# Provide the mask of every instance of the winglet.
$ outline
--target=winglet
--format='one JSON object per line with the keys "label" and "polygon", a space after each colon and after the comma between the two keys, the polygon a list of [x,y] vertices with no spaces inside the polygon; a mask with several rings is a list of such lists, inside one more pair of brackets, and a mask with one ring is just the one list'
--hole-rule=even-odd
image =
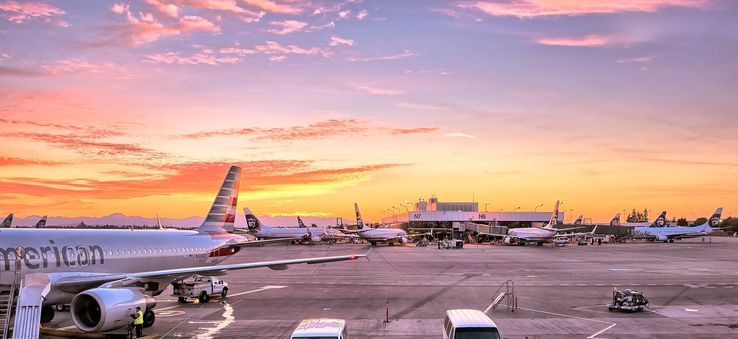
{"label": "winglet", "polygon": [[210,232],[222,232],[233,231],[234,227],[239,189],[242,169],[237,166],[231,166],[209,211],[205,220],[197,230],[199,233]]}

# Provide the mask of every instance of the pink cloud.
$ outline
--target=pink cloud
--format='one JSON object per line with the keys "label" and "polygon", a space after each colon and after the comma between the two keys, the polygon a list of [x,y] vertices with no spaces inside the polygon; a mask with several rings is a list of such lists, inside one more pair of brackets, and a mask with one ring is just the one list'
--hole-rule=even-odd
{"label": "pink cloud", "polygon": [[[42,2],[26,2],[6,1],[4,2],[0,2],[0,12],[3,12],[3,16],[13,23],[19,24],[32,19],[40,19],[46,22],[52,22],[54,18],[64,15],[65,13],[62,9]],[[67,27],[67,23],[61,20],[57,20],[56,24],[63,27]]]}
{"label": "pink cloud", "polygon": [[96,63],[92,63],[83,58],[60,59],[53,64],[46,65],[42,67],[46,74],[57,76],[81,72],[86,72],[120,80],[132,79],[137,77],[137,75],[133,74],[129,69],[111,62]]}
{"label": "pink cloud", "polygon": [[242,60],[238,57],[229,56],[219,57],[211,54],[201,53],[197,53],[191,56],[182,56],[177,52],[168,52],[166,53],[161,53],[146,55],[146,62],[154,63],[173,64],[191,65],[200,64],[214,65],[223,64],[234,64]]}
{"label": "pink cloud", "polygon": [[283,3],[281,4],[275,1],[267,0],[241,0],[245,3],[258,8],[265,11],[273,13],[288,14],[298,14],[303,10],[299,7],[292,5],[296,2],[292,1],[288,4]]}
{"label": "pink cloud", "polygon": [[323,25],[316,25],[309,27],[313,30],[331,29],[336,27],[335,22],[332,21],[328,23]]}
{"label": "pink cloud", "polygon": [[577,15],[629,12],[654,12],[664,7],[676,7],[703,8],[709,5],[709,0],[611,0],[589,1],[520,0],[499,2],[479,1],[460,3],[459,8],[472,8],[493,16],[514,16],[520,18],[530,18],[544,16]]}
{"label": "pink cloud", "polygon": [[383,88],[366,86],[367,85],[355,85],[354,88],[360,91],[367,93],[376,95],[393,96],[402,95],[404,92],[397,90]]}
{"label": "pink cloud", "polygon": [[216,25],[212,22],[200,16],[188,15],[178,18],[172,22],[162,23],[151,13],[138,12],[140,16],[136,17],[132,14],[127,5],[114,4],[110,11],[121,15],[125,14],[128,25],[122,28],[119,32],[131,45],[139,45],[152,42],[164,37],[176,36],[181,34],[200,31],[216,33],[220,33],[220,27]]}
{"label": "pink cloud", "polygon": [[655,58],[652,56],[645,56],[643,57],[637,57],[620,59],[615,62],[621,64],[628,63],[646,63],[651,61]]}
{"label": "pink cloud", "polygon": [[362,9],[359,13],[357,13],[356,17],[358,20],[362,20],[367,17],[368,13],[367,10]]}
{"label": "pink cloud", "polygon": [[329,44],[331,46],[345,45],[349,46],[353,46],[354,44],[354,40],[350,39],[343,38],[336,36],[331,36]]}
{"label": "pink cloud", "polygon": [[579,38],[569,38],[565,37],[559,38],[542,38],[537,40],[536,42],[543,45],[561,46],[574,47],[588,47],[603,46],[608,44],[612,42],[609,38],[601,36],[594,35],[590,35],[585,37]]}
{"label": "pink cloud", "polygon": [[379,61],[396,60],[414,56],[416,56],[416,54],[410,50],[405,50],[401,52],[396,54],[370,57],[354,57],[348,58],[349,61],[360,62]]}
{"label": "pink cloud", "polygon": [[262,54],[286,54],[313,55],[320,54],[324,56],[327,56],[329,52],[316,47],[313,47],[308,49],[304,48],[294,45],[288,45],[284,46],[274,41],[268,41],[263,44],[254,46],[254,50]]}
{"label": "pink cloud", "polygon": [[175,18],[179,16],[180,8],[174,4],[164,2],[160,0],[148,0],[146,1],[160,12]]}
{"label": "pink cloud", "polygon": [[303,31],[307,27],[307,23],[305,22],[293,20],[287,20],[283,21],[273,21],[269,24],[276,27],[267,31],[275,34],[283,35],[291,33]]}

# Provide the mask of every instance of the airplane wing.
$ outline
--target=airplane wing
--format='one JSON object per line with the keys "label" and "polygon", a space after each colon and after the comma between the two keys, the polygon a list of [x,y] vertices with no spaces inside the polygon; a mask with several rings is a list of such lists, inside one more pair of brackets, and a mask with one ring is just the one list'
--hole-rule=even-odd
{"label": "airplane wing", "polygon": [[140,282],[145,282],[150,280],[169,279],[174,280],[195,274],[210,275],[219,275],[231,270],[236,270],[266,267],[275,270],[286,270],[288,265],[301,264],[315,264],[340,261],[353,260],[360,258],[367,257],[368,254],[362,254],[309,258],[283,260],[260,262],[185,268],[153,271],[129,273],[122,273],[103,275],[86,275],[63,276],[54,283],[55,287],[64,292],[71,293],[76,293],[105,284],[117,287],[120,287]]}
{"label": "airplane wing", "polygon": [[247,247],[262,246],[266,244],[277,243],[283,243],[287,242],[294,241],[304,240],[304,238],[300,237],[298,238],[277,238],[273,239],[253,240],[241,242],[225,244],[220,248],[233,247]]}

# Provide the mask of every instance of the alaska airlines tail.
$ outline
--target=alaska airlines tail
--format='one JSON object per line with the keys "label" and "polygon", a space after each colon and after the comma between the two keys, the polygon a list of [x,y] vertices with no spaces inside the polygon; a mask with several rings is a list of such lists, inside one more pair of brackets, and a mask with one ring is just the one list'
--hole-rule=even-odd
{"label": "alaska airlines tail", "polygon": [[0,226],[0,228],[10,228],[12,224],[13,219],[13,215],[11,212],[4,220]]}
{"label": "alaska airlines tail", "polygon": [[357,225],[357,230],[361,230],[365,228],[361,214],[357,203],[355,203],[355,209]]}
{"label": "alaska airlines tail", "polygon": [[656,219],[652,225],[654,227],[666,227],[667,222],[666,217],[666,211],[662,211],[658,218]]}
{"label": "alaska airlines tail", "polygon": [[267,228],[269,226],[267,226],[261,222],[249,208],[244,208],[243,210],[245,219],[246,219],[248,229],[251,231],[255,231],[263,228]]}
{"label": "alaska airlines tail", "polygon": [[220,232],[233,231],[234,227],[240,182],[241,168],[237,166],[231,166],[211,207],[204,222],[197,229],[198,233],[211,232]]}
{"label": "alaska airlines tail", "polygon": [[543,228],[554,228],[558,223],[559,206],[560,202],[557,200],[555,204],[554,211],[553,211],[548,224]]}
{"label": "alaska airlines tail", "polygon": [[300,216],[297,216],[298,226],[300,228],[307,228],[307,227],[304,223]]}
{"label": "alaska airlines tail", "polygon": [[701,226],[705,232],[709,234],[713,231],[713,228],[717,228],[719,225],[721,220],[720,220],[723,208],[718,208],[708,220],[703,224]]}
{"label": "alaska airlines tail", "polygon": [[576,220],[575,220],[573,224],[576,225],[582,225],[583,221],[583,215],[579,215],[581,216],[578,216]]}
{"label": "alaska airlines tail", "polygon": [[610,226],[620,226],[620,220],[621,214],[619,213],[617,213],[614,218],[610,221]]}
{"label": "alaska airlines tail", "polygon": [[47,220],[47,216],[44,216],[36,223],[35,228],[44,228],[46,225]]}

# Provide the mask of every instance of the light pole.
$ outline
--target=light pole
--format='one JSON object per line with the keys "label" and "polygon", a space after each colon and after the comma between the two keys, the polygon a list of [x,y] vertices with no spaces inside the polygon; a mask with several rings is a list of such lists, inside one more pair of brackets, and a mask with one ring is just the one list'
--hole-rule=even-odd
{"label": "light pole", "polygon": [[392,206],[392,208],[397,210],[397,213],[395,215],[394,221],[397,222],[397,219],[400,212],[401,212],[400,209],[394,206]]}
{"label": "light pole", "polygon": [[570,220],[570,223],[573,223],[573,209],[569,209],[570,213],[570,218],[569,216]]}
{"label": "light pole", "polygon": [[489,201],[485,201],[484,206],[485,204],[485,212],[487,212],[487,206],[491,204],[491,202]]}
{"label": "light pole", "polygon": [[534,212],[537,212],[537,208],[542,207],[543,207],[543,204],[541,204],[537,205],[534,209]]}

